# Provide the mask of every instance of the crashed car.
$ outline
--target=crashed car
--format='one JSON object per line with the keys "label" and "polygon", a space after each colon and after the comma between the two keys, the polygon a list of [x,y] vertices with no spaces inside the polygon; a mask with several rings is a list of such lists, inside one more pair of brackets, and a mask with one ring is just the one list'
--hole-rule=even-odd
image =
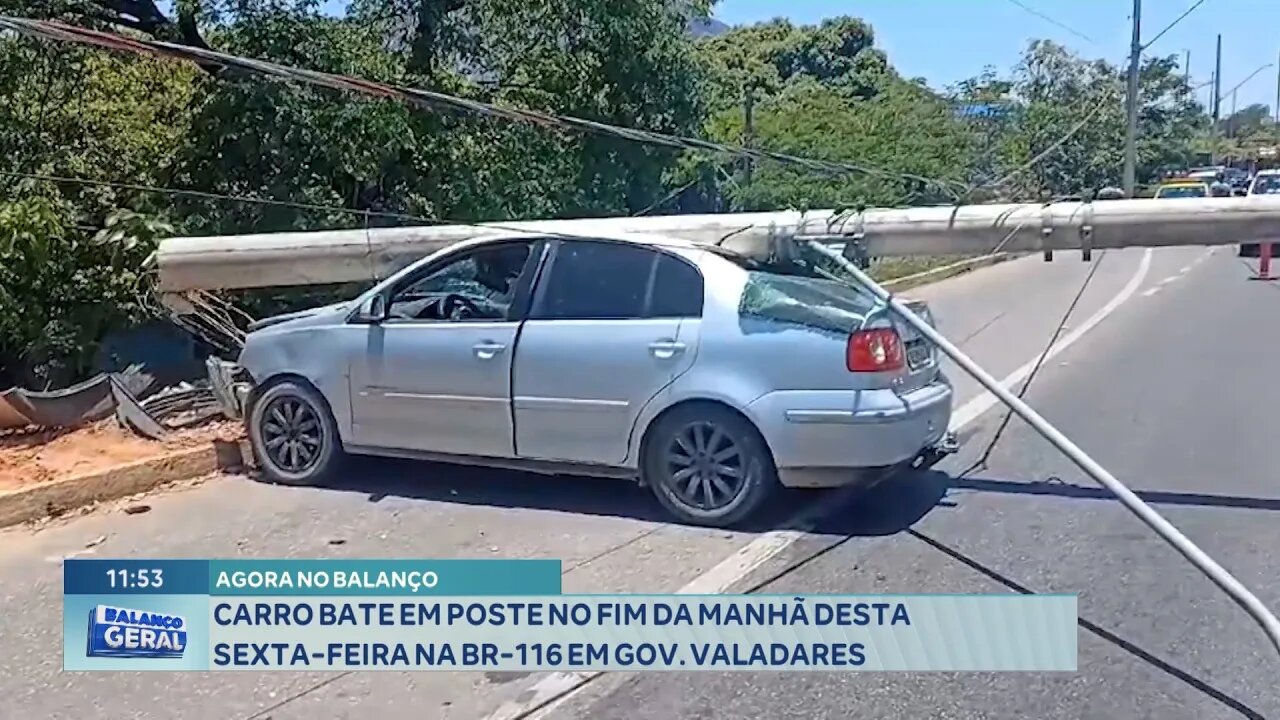
{"label": "crashed car", "polygon": [[[725,249],[646,235],[586,239],[513,234],[460,243],[409,266],[352,301],[261,321],[252,326],[237,363],[216,361],[213,371],[228,411],[245,417],[256,460],[267,477],[281,483],[317,483],[336,470],[344,454],[386,455],[561,473],[629,477],[645,483],[674,517],[692,525],[731,526],[763,509],[779,487],[823,487],[880,482],[901,466],[954,450],[948,433],[953,393],[932,345],[863,289],[831,278],[816,250],[785,261],[761,262]],[[931,323],[928,306],[915,301],[912,310]]]}

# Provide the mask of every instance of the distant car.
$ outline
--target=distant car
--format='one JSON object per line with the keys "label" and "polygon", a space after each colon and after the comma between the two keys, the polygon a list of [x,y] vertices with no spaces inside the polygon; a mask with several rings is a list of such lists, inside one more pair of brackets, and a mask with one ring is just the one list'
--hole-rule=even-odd
{"label": "distant car", "polygon": [[1224,172],[1217,170],[1200,169],[1191,171],[1184,176],[1172,178],[1167,181],[1171,182],[1186,181],[1202,182],[1206,184],[1224,180]]}
{"label": "distant car", "polygon": [[1247,170],[1239,168],[1228,167],[1223,172],[1223,180],[1235,190],[1245,190],[1249,187],[1251,178]]}
{"label": "distant car", "polygon": [[[266,477],[281,483],[316,483],[334,472],[343,453],[398,456],[557,473],[631,477],[649,485],[670,514],[689,524],[729,526],[764,508],[777,487],[825,487],[879,481],[887,469],[917,460],[947,442],[953,392],[930,343],[865,291],[825,277],[814,256],[766,264],[724,249],[664,238],[625,236],[584,239],[514,234],[461,243],[408,266],[353,301],[262,321],[251,327],[237,364],[221,363],[235,382],[222,393],[246,419],[251,446]],[[917,301],[912,308],[928,321],[930,308]]]}
{"label": "distant car", "polygon": [[1158,186],[1154,194],[1154,199],[1197,198],[1204,198],[1210,196],[1210,185],[1204,182],[1191,180],[1179,180],[1164,183]]}
{"label": "distant car", "polygon": [[1214,197],[1230,197],[1234,195],[1232,187],[1228,184],[1224,182],[1219,181],[1211,184],[1210,187],[1210,194]]}
{"label": "distant car", "polygon": [[[1280,169],[1258,170],[1248,190],[1248,195],[1280,195]],[[1239,248],[1239,257],[1256,257],[1260,255],[1260,243],[1242,243]],[[1277,248],[1272,244],[1273,255]]]}

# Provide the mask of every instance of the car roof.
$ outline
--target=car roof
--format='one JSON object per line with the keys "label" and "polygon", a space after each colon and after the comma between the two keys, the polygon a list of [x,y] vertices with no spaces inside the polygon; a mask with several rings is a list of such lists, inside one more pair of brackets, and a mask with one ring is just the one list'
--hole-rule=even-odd
{"label": "car roof", "polygon": [[1256,171],[1255,177],[1264,176],[1271,176],[1280,175],[1280,169],[1264,169]]}
{"label": "car roof", "polygon": [[1158,186],[1161,188],[1168,187],[1180,187],[1199,186],[1208,187],[1208,185],[1204,182],[1196,180],[1175,180],[1162,183]]}
{"label": "car roof", "polygon": [[558,230],[554,229],[527,231],[506,230],[482,235],[463,242],[469,245],[477,245],[494,242],[535,239],[599,240],[641,245],[693,248],[697,246],[693,241],[657,234],[598,230],[593,228],[589,230]]}

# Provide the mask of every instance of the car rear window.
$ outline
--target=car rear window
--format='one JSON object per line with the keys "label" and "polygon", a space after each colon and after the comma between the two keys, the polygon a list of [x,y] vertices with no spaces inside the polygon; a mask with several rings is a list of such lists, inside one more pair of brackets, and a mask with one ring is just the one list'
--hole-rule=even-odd
{"label": "car rear window", "polygon": [[750,271],[739,306],[739,315],[744,319],[764,320],[771,324],[781,324],[809,328],[844,335],[858,329],[867,312],[874,306],[874,299],[867,293],[833,280],[773,273],[762,271]]}
{"label": "car rear window", "polygon": [[748,271],[748,278],[739,303],[740,324],[745,332],[777,331],[786,327],[802,327],[843,335],[858,328],[866,314],[876,303],[871,293],[841,281],[830,279],[831,275],[839,276],[843,273],[836,262],[816,252],[800,249],[801,256],[786,262],[765,262],[719,248],[707,249]]}

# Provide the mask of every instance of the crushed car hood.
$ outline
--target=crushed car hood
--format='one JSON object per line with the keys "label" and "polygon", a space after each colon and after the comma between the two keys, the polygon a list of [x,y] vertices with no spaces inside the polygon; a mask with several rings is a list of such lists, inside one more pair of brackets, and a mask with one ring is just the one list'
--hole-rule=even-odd
{"label": "crushed car hood", "polygon": [[251,333],[267,328],[276,327],[285,324],[295,327],[326,320],[335,315],[345,314],[352,306],[352,300],[329,305],[277,315],[254,321],[247,327],[247,331]]}

